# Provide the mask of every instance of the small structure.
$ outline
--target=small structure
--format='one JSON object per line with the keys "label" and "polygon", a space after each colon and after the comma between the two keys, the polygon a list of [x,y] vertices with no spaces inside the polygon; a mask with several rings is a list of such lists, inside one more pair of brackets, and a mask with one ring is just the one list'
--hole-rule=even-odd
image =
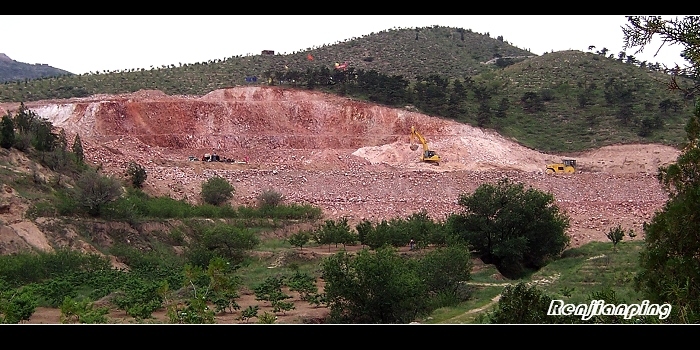
{"label": "small structure", "polygon": [[274,50],[263,50],[262,53],[262,55],[274,55]]}

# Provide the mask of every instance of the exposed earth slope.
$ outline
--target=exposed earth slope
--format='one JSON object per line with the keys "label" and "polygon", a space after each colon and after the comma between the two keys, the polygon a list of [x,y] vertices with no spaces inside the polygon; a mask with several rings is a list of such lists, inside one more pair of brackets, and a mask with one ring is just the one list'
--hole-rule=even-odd
{"label": "exposed earth slope", "polygon": [[[655,177],[657,167],[675,161],[679,152],[671,147],[656,145],[635,145],[613,146],[575,155],[552,155],[526,148],[493,132],[402,109],[394,109],[317,92],[266,87],[236,87],[214,91],[204,96],[168,96],[159,91],[143,91],[121,95],[100,95],[77,99],[30,102],[26,106],[66,131],[70,143],[79,132],[88,162],[102,164],[106,173],[122,174],[128,162],[133,160],[144,166],[149,174],[144,188],[151,193],[198,202],[202,182],[215,174],[226,178],[237,188],[233,204],[252,203],[264,189],[273,189],[285,195],[286,201],[319,205],[328,218],[348,217],[352,223],[364,219],[377,220],[403,217],[424,209],[436,220],[461,209],[456,202],[461,193],[469,193],[485,182],[494,182],[505,176],[554,194],[558,203],[572,218],[570,232],[574,246],[593,240],[606,240],[605,231],[619,223],[641,233],[641,225],[661,208],[667,197]],[[420,150],[410,151],[409,135],[412,124],[425,136],[431,148],[443,157],[439,166],[419,162]],[[546,163],[560,160],[564,156],[574,156],[578,161],[580,174],[547,177],[543,172]],[[189,156],[201,157],[213,151],[225,158],[246,163],[188,161]],[[18,103],[0,104],[0,113],[17,110]],[[12,224],[14,220],[3,217],[4,222]]]}

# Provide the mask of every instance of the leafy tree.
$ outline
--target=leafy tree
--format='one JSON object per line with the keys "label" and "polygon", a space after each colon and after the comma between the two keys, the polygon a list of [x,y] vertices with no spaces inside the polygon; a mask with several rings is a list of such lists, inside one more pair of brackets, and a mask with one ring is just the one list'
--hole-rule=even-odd
{"label": "leafy tree", "polygon": [[33,136],[32,140],[32,144],[36,150],[43,152],[48,152],[53,151],[58,142],[58,135],[53,133],[53,127],[52,123],[47,120],[37,119],[32,127]]}
{"label": "leafy tree", "polygon": [[697,142],[700,135],[700,107],[696,107],[696,111],[686,127],[689,141],[676,163],[660,168],[658,178],[669,193],[669,199],[661,210],[656,213],[649,224],[644,224],[645,238],[645,247],[641,254],[640,262],[642,270],[637,277],[637,287],[653,302],[663,303],[667,302],[673,305],[672,322],[692,323],[700,321],[700,261],[696,258],[700,253],[700,220],[696,214],[700,207],[700,149]]}
{"label": "leafy tree", "polygon": [[373,225],[369,220],[365,219],[364,219],[359,223],[357,224],[355,228],[357,232],[359,241],[362,245],[366,245],[367,243],[367,239],[368,235],[373,229]]}
{"label": "leafy tree", "polygon": [[626,126],[627,125],[631,122],[634,116],[633,106],[631,104],[627,103],[620,106],[616,113],[616,116],[622,125]]}
{"label": "leafy tree", "polygon": [[435,234],[440,231],[439,225],[432,220],[425,209],[412,214],[402,223],[405,224],[405,229],[397,229],[402,232],[405,233],[400,241],[396,242],[397,245],[404,246],[406,237],[409,241],[412,239],[416,242],[419,248],[423,248],[428,246],[428,244],[432,242]]}
{"label": "leafy tree", "polygon": [[84,161],[84,152],[81,140],[79,134],[76,134],[72,147],[72,152],[74,153],[79,164],[82,164]]}
{"label": "leafy tree", "polygon": [[530,113],[534,113],[540,111],[544,109],[544,105],[542,100],[539,95],[535,92],[525,92],[521,98],[522,105],[524,110]]}
{"label": "leafy tree", "polygon": [[[675,163],[659,168],[658,179],[670,195],[662,210],[656,212],[650,223],[644,225],[645,237],[645,246],[640,256],[641,272],[635,277],[635,286],[653,303],[668,303],[673,305],[672,314],[666,321],[674,323],[696,323],[700,321],[700,232],[700,219],[697,214],[700,209],[700,148],[698,144],[700,137],[700,104],[696,103],[695,109],[686,126],[687,141]],[[625,48],[639,46],[638,53],[651,42],[652,38],[657,34],[666,43],[684,46],[681,56],[691,65],[685,68],[674,71],[670,86],[682,92],[687,96],[694,96],[700,89],[700,81],[696,79],[693,89],[684,89],[679,87],[675,77],[680,74],[695,77],[700,67],[700,45],[697,40],[697,34],[700,27],[700,18],[696,16],[686,16],[681,19],[664,20],[659,16],[628,16],[628,24],[622,28],[625,39]]]}
{"label": "leafy tree", "polygon": [[201,192],[202,197],[205,203],[215,205],[219,205],[233,198],[236,189],[225,179],[219,176],[215,176],[202,183]]}
{"label": "leafy tree", "polygon": [[498,106],[497,107],[495,115],[499,118],[505,118],[507,115],[507,110],[509,109],[510,105],[509,99],[505,97],[503,97],[499,102]]}
{"label": "leafy tree", "polygon": [[303,230],[291,235],[290,235],[288,239],[287,239],[292,246],[298,247],[303,250],[303,246],[307,244],[313,237],[312,233],[308,231],[303,231]]}
{"label": "leafy tree", "polygon": [[490,122],[491,118],[491,109],[487,102],[488,101],[480,101],[477,116],[477,124],[479,127],[483,127],[487,126]]}
{"label": "leafy tree", "polygon": [[30,134],[35,124],[39,119],[38,115],[26,107],[22,101],[16,113],[14,119],[15,126],[17,127],[19,133],[24,134]]}
{"label": "leafy tree", "polygon": [[435,293],[444,292],[456,295],[460,284],[471,279],[471,272],[473,265],[468,247],[464,246],[451,246],[449,247],[439,248],[428,253],[419,260],[418,270],[420,274],[425,281],[430,292]]}
{"label": "leafy tree", "polygon": [[552,194],[532,188],[526,189],[522,183],[515,184],[505,177],[496,184],[483,184],[470,195],[461,194],[458,202],[465,210],[453,218],[451,227],[455,234],[474,247],[485,263],[494,263],[502,274],[511,277],[522,276],[526,268],[538,269],[560,255],[569,243],[569,238],[565,231],[569,224],[569,218],[559,210]]}
{"label": "leafy tree", "polygon": [[457,78],[452,85],[452,92],[450,93],[448,101],[447,114],[448,117],[457,119],[466,113],[466,109],[464,103],[467,97],[467,91],[463,83]]}
{"label": "leafy tree", "polygon": [[248,320],[254,317],[258,317],[259,307],[258,305],[253,306],[251,305],[241,312],[240,320],[241,319],[248,323]]}
{"label": "leafy tree", "polygon": [[614,228],[612,228],[606,233],[606,237],[613,243],[613,249],[616,249],[617,244],[621,242],[624,239],[626,232],[619,224]]}
{"label": "leafy tree", "polygon": [[84,172],[76,181],[75,188],[75,194],[77,202],[91,215],[95,216],[99,215],[102,208],[107,204],[117,199],[122,194],[122,189],[119,181],[109,176],[102,176],[97,171],[90,169]]}
{"label": "leafy tree", "polygon": [[325,244],[329,244],[329,252],[332,244],[338,245],[339,243],[344,245],[351,244],[357,241],[357,237],[351,230],[347,218],[343,218],[337,221],[331,220],[326,220],[323,226],[313,232],[314,239],[321,245]]}
{"label": "leafy tree", "polygon": [[360,250],[354,258],[346,252],[340,252],[323,261],[323,277],[326,283],[324,288],[332,322],[343,323],[408,323],[427,310],[427,288],[415,266],[416,262],[399,256],[393,248],[381,248],[376,251]]}
{"label": "leafy tree", "polygon": [[125,311],[128,315],[138,319],[144,319],[151,318],[153,312],[162,307],[163,299],[160,290],[162,284],[144,280],[137,278],[128,278],[120,291],[116,294],[113,300],[114,304],[120,309]]}
{"label": "leafy tree", "polygon": [[230,263],[235,265],[241,263],[246,256],[246,252],[258,245],[260,241],[254,231],[248,228],[220,223],[218,223],[204,227],[195,236],[196,241],[187,248],[186,255],[190,263],[201,268],[207,268],[213,258],[218,257],[224,258]]}
{"label": "leafy tree", "polygon": [[682,92],[687,96],[695,96],[700,90],[700,82],[696,78],[694,87],[690,89],[681,88],[677,82],[676,76],[696,77],[700,66],[700,46],[697,40],[697,36],[700,20],[699,16],[684,16],[680,18],[665,20],[658,16],[627,16],[628,23],[622,27],[624,42],[624,49],[637,48],[635,53],[640,53],[649,45],[655,36],[660,37],[666,45],[679,45],[683,47],[681,55],[690,65],[671,70],[672,75],[670,87]]}
{"label": "leafy tree", "polygon": [[316,284],[316,279],[308,274],[304,274],[298,271],[296,271],[294,275],[287,279],[287,284],[291,292],[292,291],[296,291],[300,293],[300,299],[308,302],[317,306],[321,304],[322,300],[322,296],[318,292],[318,288]]}
{"label": "leafy tree", "polygon": [[645,117],[640,120],[639,127],[638,135],[642,137],[647,137],[651,135],[653,131],[662,127],[663,123],[658,115],[655,117]]}
{"label": "leafy tree", "polygon": [[158,294],[166,304],[167,314],[171,323],[182,324],[210,324],[215,323],[214,311],[209,308],[207,304],[212,285],[212,279],[202,267],[186,264],[184,268],[184,287],[191,287],[191,295],[182,303],[174,304],[170,299],[172,293],[169,289],[168,283],[162,283],[158,290]]}
{"label": "leafy tree", "polygon": [[11,116],[10,117],[9,113],[3,117],[0,125],[0,146],[6,149],[10,149],[13,145],[15,141],[14,123]]}
{"label": "leafy tree", "polygon": [[240,285],[240,278],[233,274],[234,270],[231,266],[229,262],[222,258],[217,257],[211,260],[207,270],[207,274],[210,279],[210,288],[213,294],[210,298],[216,306],[215,312],[219,312],[229,310],[230,313],[241,308],[235,300],[239,298],[238,289]]}
{"label": "leafy tree", "polygon": [[254,288],[254,292],[256,296],[256,300],[264,301],[268,301],[273,308],[273,312],[276,313],[281,311],[285,312],[295,308],[293,302],[287,302],[284,300],[292,298],[281,290],[284,283],[284,278],[275,276],[270,276],[261,284]]}
{"label": "leafy tree", "polygon": [[134,161],[130,161],[127,166],[126,173],[132,185],[136,188],[142,188],[144,183],[147,178],[147,173],[144,167]]}

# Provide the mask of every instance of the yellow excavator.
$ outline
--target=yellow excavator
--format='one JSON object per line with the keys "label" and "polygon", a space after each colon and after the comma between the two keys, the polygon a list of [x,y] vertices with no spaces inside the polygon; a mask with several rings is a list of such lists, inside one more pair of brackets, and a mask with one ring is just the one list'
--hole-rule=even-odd
{"label": "yellow excavator", "polygon": [[576,159],[563,159],[561,163],[554,163],[546,165],[546,174],[563,173],[575,173],[576,169]]}
{"label": "yellow excavator", "polygon": [[427,142],[423,136],[416,130],[414,126],[411,127],[410,142],[410,149],[414,151],[418,149],[418,145],[413,141],[417,138],[420,142],[422,144],[423,152],[421,156],[421,161],[431,163],[435,165],[439,165],[441,157],[433,151],[428,148]]}

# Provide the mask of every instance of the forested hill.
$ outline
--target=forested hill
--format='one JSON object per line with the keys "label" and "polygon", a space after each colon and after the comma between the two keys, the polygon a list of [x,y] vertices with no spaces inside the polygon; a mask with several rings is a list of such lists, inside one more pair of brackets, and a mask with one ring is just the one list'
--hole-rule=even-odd
{"label": "forested hill", "polygon": [[548,152],[581,150],[619,143],[659,143],[673,145],[683,142],[685,123],[692,110],[692,96],[685,97],[667,90],[669,78],[655,63],[641,62],[623,52],[616,53],[607,48],[553,52],[538,56],[519,48],[502,37],[461,28],[433,26],[421,28],[395,28],[289,53],[274,52],[274,47],[260,53],[194,63],[179,62],[166,66],[53,77],[0,84],[0,103],[132,92],[144,89],[159,90],[172,95],[203,95],[216,89],[239,85],[280,85],[292,88],[315,89],[399,108],[410,108],[427,114],[449,118],[473,125],[494,130],[526,146]]}
{"label": "forested hill", "polygon": [[0,83],[15,81],[23,81],[29,79],[34,79],[50,77],[55,77],[65,75],[73,75],[70,72],[60,69],[52,67],[47,64],[31,64],[15,61],[3,53],[0,53]]}

